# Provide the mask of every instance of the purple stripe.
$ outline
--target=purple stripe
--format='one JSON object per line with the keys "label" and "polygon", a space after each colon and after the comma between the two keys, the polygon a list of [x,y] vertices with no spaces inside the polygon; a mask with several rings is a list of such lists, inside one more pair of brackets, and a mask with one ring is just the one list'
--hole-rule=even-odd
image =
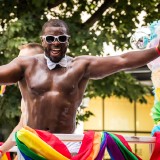
{"label": "purple stripe", "polygon": [[112,158],[112,159],[117,160],[125,160],[125,159],[121,151],[118,147],[116,143],[108,133],[107,135],[107,149],[109,153]]}

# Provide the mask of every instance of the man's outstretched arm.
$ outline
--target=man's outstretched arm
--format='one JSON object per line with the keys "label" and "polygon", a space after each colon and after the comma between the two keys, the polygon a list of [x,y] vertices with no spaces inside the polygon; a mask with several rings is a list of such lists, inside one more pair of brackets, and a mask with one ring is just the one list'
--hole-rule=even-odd
{"label": "man's outstretched arm", "polygon": [[146,64],[160,56],[160,43],[158,47],[159,48],[154,48],[138,51],[133,51],[129,52],[116,56],[99,57],[91,56],[82,56],[81,59],[85,61],[87,67],[86,71],[86,75],[90,78],[96,79],[100,79],[119,71],[125,70],[133,68],[137,68]]}

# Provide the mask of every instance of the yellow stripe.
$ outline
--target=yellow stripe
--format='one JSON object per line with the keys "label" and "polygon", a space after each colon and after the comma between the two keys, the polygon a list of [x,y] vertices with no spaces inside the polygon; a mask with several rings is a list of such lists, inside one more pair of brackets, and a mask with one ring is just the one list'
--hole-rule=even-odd
{"label": "yellow stripe", "polygon": [[8,160],[8,158],[6,154],[4,154],[1,158],[1,160]]}
{"label": "yellow stripe", "polygon": [[23,128],[17,132],[17,136],[19,140],[25,144],[28,148],[41,155],[49,160],[69,160],[69,159],[58,152],[45,142],[36,135],[33,133]]}
{"label": "yellow stripe", "polygon": [[0,95],[4,95],[3,94],[5,91],[6,85],[1,85]]}

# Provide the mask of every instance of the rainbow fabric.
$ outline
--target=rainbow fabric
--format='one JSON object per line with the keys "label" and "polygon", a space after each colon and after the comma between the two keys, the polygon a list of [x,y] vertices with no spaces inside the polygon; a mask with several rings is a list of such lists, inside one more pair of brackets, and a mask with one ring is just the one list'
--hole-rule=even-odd
{"label": "rainbow fabric", "polygon": [[48,132],[40,130],[34,130],[28,127],[24,127],[15,134],[15,137],[17,145],[21,153],[25,160],[79,160],[102,160],[104,156],[105,150],[107,148],[109,154],[112,160],[141,160],[141,158],[134,154],[131,149],[127,142],[122,136],[113,134],[106,132],[99,132],[89,131],[84,133],[84,138],[83,138],[81,146],[77,155],[73,156],[71,156],[71,154],[63,142],[60,140],[54,135]]}
{"label": "rainbow fabric", "polygon": [[6,89],[6,85],[1,85],[0,94],[2,97]]}
{"label": "rainbow fabric", "polygon": [[[0,160],[11,160],[10,154],[11,153],[8,152],[4,153]],[[4,142],[0,142],[0,147],[3,143]]]}
{"label": "rainbow fabric", "polygon": [[150,158],[150,160],[160,160],[160,132],[158,129],[154,134],[153,136],[156,137],[156,141],[155,144],[154,149]]}

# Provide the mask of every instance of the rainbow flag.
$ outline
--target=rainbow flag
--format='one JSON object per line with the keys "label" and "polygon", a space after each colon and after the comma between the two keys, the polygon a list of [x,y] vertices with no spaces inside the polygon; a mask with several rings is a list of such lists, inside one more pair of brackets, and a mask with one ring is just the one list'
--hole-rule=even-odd
{"label": "rainbow flag", "polygon": [[6,89],[6,85],[1,85],[0,94],[2,97]]}
{"label": "rainbow flag", "polygon": [[104,156],[106,148],[112,160],[141,160],[141,158],[136,155],[132,152],[131,148],[127,142],[123,137],[123,136],[110,133],[106,132],[96,132],[92,131],[84,132],[84,135],[81,146],[77,155],[73,156],[71,156],[71,154],[65,144],[54,135],[48,132],[40,130],[34,130],[28,127],[24,127],[16,133],[15,137],[17,145],[21,153],[25,160],[35,160],[33,159],[40,160],[93,160],[102,160]]}
{"label": "rainbow flag", "polygon": [[150,158],[150,160],[160,160],[160,131],[159,126],[155,126],[155,132],[153,134],[154,137],[156,137],[156,140],[153,152]]}
{"label": "rainbow flag", "polygon": [[[10,154],[11,153],[8,152],[4,153],[0,160],[11,160]],[[3,143],[4,142],[0,142],[0,147]]]}

